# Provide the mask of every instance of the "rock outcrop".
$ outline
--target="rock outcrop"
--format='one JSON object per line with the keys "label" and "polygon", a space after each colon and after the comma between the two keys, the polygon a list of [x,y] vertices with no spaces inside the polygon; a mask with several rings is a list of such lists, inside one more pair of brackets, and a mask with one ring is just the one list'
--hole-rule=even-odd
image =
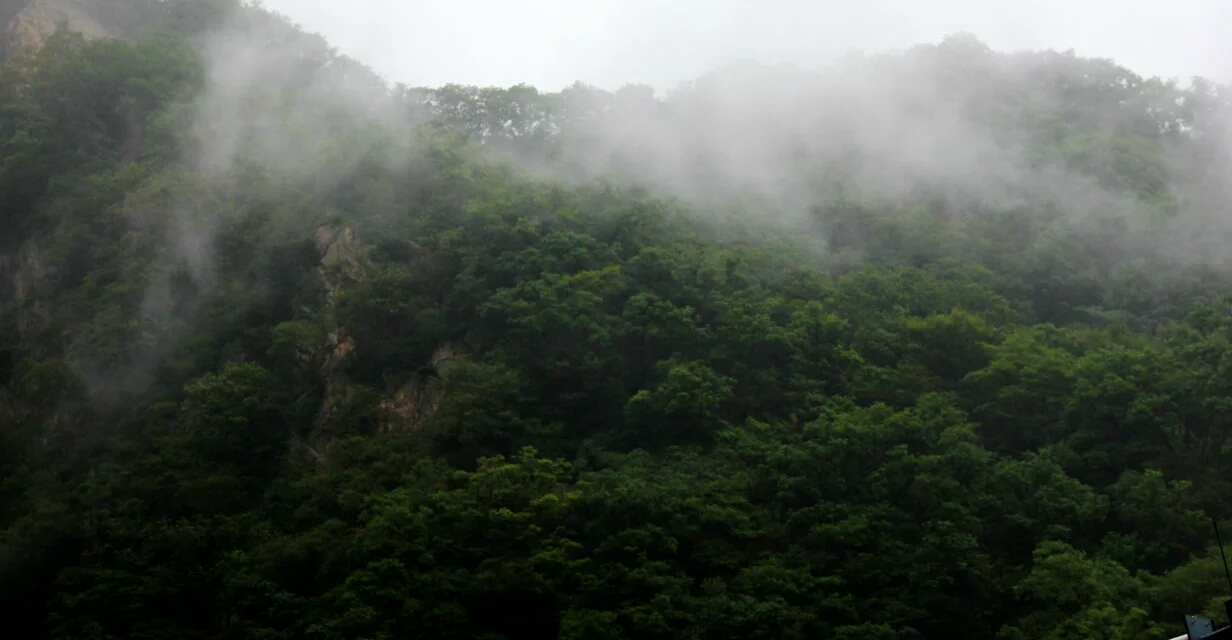
{"label": "rock outcrop", "polygon": [[86,0],[31,0],[28,5],[17,14],[8,25],[5,35],[5,56],[12,55],[25,48],[36,48],[59,28],[64,28],[80,33],[88,39],[105,37],[109,35],[107,29],[88,12],[90,3]]}
{"label": "rock outcrop", "polygon": [[[350,226],[323,225],[315,231],[315,244],[320,260],[318,273],[326,295],[325,313],[326,355],[321,372],[325,381],[325,397],[319,416],[324,421],[337,405],[351,397],[355,389],[342,371],[342,364],[356,346],[354,338],[347,335],[335,318],[335,305],[344,287],[363,281],[366,263],[362,244]],[[385,429],[417,429],[423,426],[439,404],[444,394],[442,377],[452,364],[472,357],[472,351],[466,344],[459,342],[440,345],[430,358],[428,370],[412,375],[394,388],[386,389],[380,406],[386,415]],[[427,252],[417,245],[408,246],[408,264],[412,269]]]}
{"label": "rock outcrop", "polygon": [[387,413],[389,419],[386,424],[386,429],[418,429],[425,425],[428,419],[437,408],[445,393],[442,377],[452,364],[470,357],[469,350],[461,344],[451,343],[437,348],[431,359],[431,375],[414,375],[380,405]]}
{"label": "rock outcrop", "polygon": [[355,347],[354,340],[342,332],[335,318],[335,307],[337,298],[346,282],[354,282],[360,275],[362,268],[358,260],[357,251],[359,244],[352,229],[348,227],[322,226],[315,233],[316,247],[321,261],[317,271],[326,294],[325,322],[327,355],[322,370],[326,385],[324,404],[319,415],[322,420],[330,414],[332,408],[339,402],[351,396],[352,386],[340,370],[340,365]]}
{"label": "rock outcrop", "polygon": [[80,33],[88,39],[108,37],[128,38],[133,36],[142,14],[142,0],[0,0],[0,25],[4,26],[3,39],[0,56],[7,57],[27,48],[36,48],[59,29],[63,28]]}

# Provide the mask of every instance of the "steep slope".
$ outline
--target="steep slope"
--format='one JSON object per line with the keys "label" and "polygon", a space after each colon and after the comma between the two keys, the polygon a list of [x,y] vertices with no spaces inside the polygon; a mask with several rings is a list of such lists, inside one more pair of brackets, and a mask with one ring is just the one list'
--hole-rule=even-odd
{"label": "steep slope", "polygon": [[665,98],[640,89],[394,88],[281,19],[228,0],[159,2],[157,37],[120,39],[54,35],[0,73],[0,472],[0,616],[32,638],[484,638],[500,640],[824,638],[1141,639],[1177,636],[1182,614],[1217,606],[1225,587],[1207,516],[1232,512],[1232,273],[1211,248],[1230,231],[1212,184],[1225,166],[1227,89],[1143,79],[1112,63],[1050,52],[1001,54],[965,37],[806,75],[750,65],[715,73]]}

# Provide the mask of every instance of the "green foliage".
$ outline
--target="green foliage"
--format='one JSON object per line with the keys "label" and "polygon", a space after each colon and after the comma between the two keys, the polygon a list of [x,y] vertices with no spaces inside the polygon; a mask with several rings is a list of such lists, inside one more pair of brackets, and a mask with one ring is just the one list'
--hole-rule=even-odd
{"label": "green foliage", "polygon": [[[1214,126],[1228,93],[1201,81],[1187,89],[1141,79],[1110,63],[1048,53],[1010,61],[963,37],[879,62],[952,91],[954,105],[1038,166],[1061,170],[1127,207],[1080,222],[1033,194],[1014,205],[970,201],[930,184],[879,205],[844,184],[803,204],[808,218],[784,234],[729,184],[684,205],[635,186],[543,178],[589,176],[571,150],[604,143],[604,123],[693,117],[722,75],[663,101],[635,86],[612,94],[580,86],[550,95],[529,87],[394,89],[267,13],[229,1],[123,2],[145,10],[130,42],[60,33],[0,71],[0,520],[0,614],[34,638],[665,638],[1155,638],[1178,634],[1182,614],[1220,615],[1224,585],[1207,518],[1232,508],[1230,332],[1227,272],[1186,267],[1142,239],[1217,190],[1195,168],[1221,151]],[[262,124],[240,133],[221,169],[203,155],[229,123],[199,116],[211,79],[200,36],[225,22],[294,52],[296,67],[245,95]],[[398,112],[373,114],[332,83]]]}
{"label": "green foliage", "polygon": [[1026,616],[1018,627],[1004,628],[998,636],[1005,638],[1035,638],[1048,639],[1097,637],[1119,639],[1142,639],[1162,637],[1164,631],[1150,620],[1148,612],[1134,605],[1145,588],[1127,570],[1114,562],[1088,558],[1082,553],[1061,543],[1051,542],[1042,544],[1035,554],[1034,568],[1016,589],[1025,597],[1048,607],[1044,612]]}
{"label": "green foliage", "polygon": [[235,474],[240,477],[269,475],[273,470],[268,468],[270,460],[277,459],[290,432],[281,411],[285,401],[280,396],[276,380],[267,371],[254,364],[229,365],[217,374],[208,374],[184,387],[187,448],[203,461],[219,465],[234,465]]}

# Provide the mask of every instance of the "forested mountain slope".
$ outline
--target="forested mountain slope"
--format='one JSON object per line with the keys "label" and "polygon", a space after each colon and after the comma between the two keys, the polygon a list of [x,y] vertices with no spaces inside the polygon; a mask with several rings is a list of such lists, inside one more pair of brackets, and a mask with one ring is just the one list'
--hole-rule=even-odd
{"label": "forested mountain slope", "polygon": [[1225,86],[1144,79],[1110,62],[1054,52],[999,54],[966,35],[892,55],[842,60],[821,71],[734,65],[659,97],[647,89],[395,88],[278,17],[230,0],[114,1],[143,16],[126,41],[61,32],[6,61],[0,79],[0,607],[7,625],[38,638],[1092,638],[1145,639],[1177,636],[1185,612],[1220,616],[1227,589],[1209,518],[1232,515],[1232,272],[1228,261],[1229,95]]}

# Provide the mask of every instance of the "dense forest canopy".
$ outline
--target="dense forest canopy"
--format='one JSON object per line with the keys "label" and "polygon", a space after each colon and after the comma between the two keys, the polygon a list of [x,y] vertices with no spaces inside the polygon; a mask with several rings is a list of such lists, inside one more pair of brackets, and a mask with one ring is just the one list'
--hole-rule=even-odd
{"label": "dense forest canopy", "polygon": [[31,638],[477,638],[492,639],[861,638],[1146,639],[1180,635],[1186,612],[1221,618],[1228,591],[1210,520],[1232,514],[1232,322],[1231,89],[1199,78],[1178,84],[1065,52],[998,53],[966,34],[898,53],[842,59],[817,70],[734,64],[661,96],[648,88],[395,87],[280,17],[236,0],[98,0],[125,27],[119,39],[61,31],[9,57],[0,71],[0,613]]}

